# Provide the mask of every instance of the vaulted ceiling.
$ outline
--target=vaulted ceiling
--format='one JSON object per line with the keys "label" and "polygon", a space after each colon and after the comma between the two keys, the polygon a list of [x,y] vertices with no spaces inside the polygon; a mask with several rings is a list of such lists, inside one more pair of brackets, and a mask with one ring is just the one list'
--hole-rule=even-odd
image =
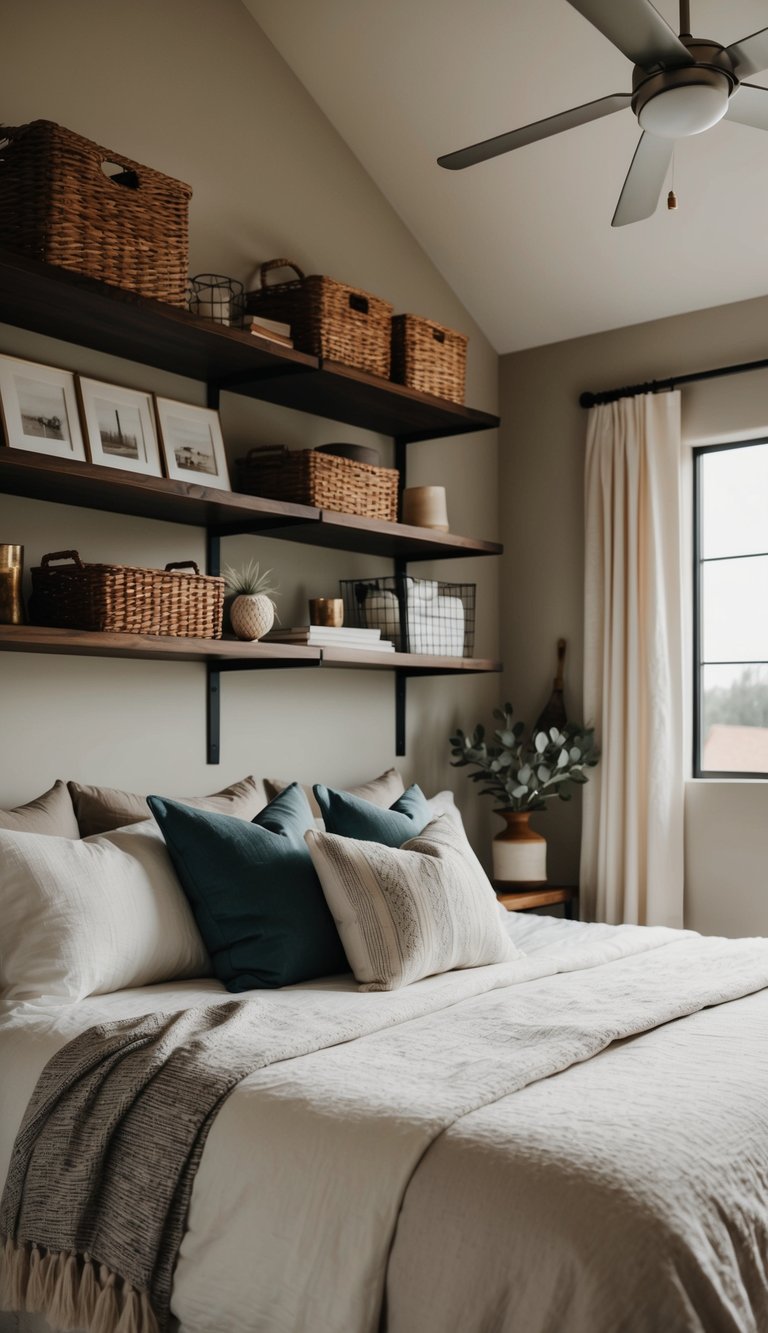
{"label": "vaulted ceiling", "polygon": [[[664,196],[655,215],[642,223],[612,229],[611,217],[640,132],[630,109],[461,172],[445,172],[434,163],[438,155],[605,95],[631,90],[631,63],[564,0],[243,0],[248,9],[501,353],[768,293],[768,133],[727,121],[677,146],[673,167],[679,209],[668,212]],[[691,0],[693,33],[727,44],[768,25],[766,0]],[[677,31],[677,4],[658,0],[656,6]],[[768,73],[750,80],[768,86]]]}

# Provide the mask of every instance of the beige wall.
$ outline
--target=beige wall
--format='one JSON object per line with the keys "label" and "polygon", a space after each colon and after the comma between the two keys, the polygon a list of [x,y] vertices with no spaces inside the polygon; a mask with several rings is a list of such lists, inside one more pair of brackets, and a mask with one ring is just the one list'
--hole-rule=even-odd
{"label": "beige wall", "polygon": [[[581,718],[583,535],[582,486],[586,416],[578,401],[580,392],[636,383],[767,356],[768,298],[759,299],[552,345],[504,357],[500,365],[502,539],[506,547],[502,576],[501,619],[506,693],[529,722],[547,696],[555,641],[560,634],[569,639],[566,700],[571,718]],[[768,935],[768,782],[688,781],[686,791],[686,926],[709,933]],[[683,390],[683,428],[686,444],[768,431],[768,376],[764,372],[692,385]],[[572,806],[554,807],[537,821],[549,838],[551,870],[565,878],[577,877],[580,813],[575,800]]]}
{"label": "beige wall", "polygon": [[[130,7],[92,0],[5,0],[0,65],[5,123],[48,118],[191,184],[191,272],[218,271],[249,280],[258,261],[288,254],[309,272],[325,272],[384,296],[398,309],[423,313],[470,334],[468,402],[492,412],[497,404],[497,357],[437,271],[237,0],[134,0]],[[0,805],[28,800],[59,776],[177,794],[210,790],[250,772],[340,783],[366,778],[394,763],[394,680],[388,673],[279,671],[236,674],[224,680],[222,764],[208,769],[204,754],[204,673],[199,666],[2,654],[0,662]],[[48,550],[77,547],[85,560],[151,564],[203,554],[202,533],[192,529],[0,496],[0,540],[22,541],[30,564]],[[402,770],[430,790],[453,784],[481,848],[486,841],[490,815],[448,763],[447,735],[455,724],[469,725],[489,712],[499,693],[497,677],[414,681],[408,686],[408,754]],[[446,483],[453,531],[491,539],[497,536],[497,472],[495,432],[453,441],[412,446],[410,481]],[[225,542],[223,559],[234,564],[254,556],[273,569],[282,589],[279,612],[285,625],[302,621],[306,597],[335,591],[338,578],[390,570],[385,562],[260,539]],[[0,350],[202,404],[202,385],[14,329],[0,325]],[[221,414],[230,459],[259,441],[309,445],[365,434],[225,394]],[[478,581],[478,653],[497,654],[497,561],[481,560],[414,567],[414,572]]]}

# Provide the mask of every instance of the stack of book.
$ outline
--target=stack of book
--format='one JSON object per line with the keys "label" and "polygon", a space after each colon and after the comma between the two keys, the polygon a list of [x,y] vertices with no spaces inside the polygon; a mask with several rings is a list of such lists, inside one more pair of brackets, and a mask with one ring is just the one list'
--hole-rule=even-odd
{"label": "stack of book", "polygon": [[381,640],[381,629],[369,629],[353,627],[340,627],[308,625],[294,628],[275,628],[265,635],[263,641],[267,642],[290,643],[321,647],[335,647],[353,650],[365,650],[379,652],[394,652],[394,644],[389,640]]}
{"label": "stack of book", "polygon": [[280,344],[287,347],[293,347],[293,341],[291,337],[291,329],[289,324],[259,316],[258,318],[251,315],[244,315],[242,325],[243,329],[255,335]]}

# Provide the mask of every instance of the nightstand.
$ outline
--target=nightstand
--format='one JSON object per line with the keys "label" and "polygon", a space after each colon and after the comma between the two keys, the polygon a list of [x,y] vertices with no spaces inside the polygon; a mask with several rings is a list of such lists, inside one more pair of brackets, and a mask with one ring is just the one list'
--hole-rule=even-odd
{"label": "nightstand", "polygon": [[528,885],[522,884],[513,890],[497,881],[493,884],[499,901],[508,911],[526,911],[536,908],[563,904],[564,914],[567,919],[574,919],[574,909],[578,907],[579,890],[577,886],[555,886],[538,883]]}

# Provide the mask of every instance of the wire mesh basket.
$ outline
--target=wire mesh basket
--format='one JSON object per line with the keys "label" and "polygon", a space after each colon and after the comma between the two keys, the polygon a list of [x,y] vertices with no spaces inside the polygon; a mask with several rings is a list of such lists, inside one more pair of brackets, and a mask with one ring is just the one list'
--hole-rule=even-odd
{"label": "wire mesh basket", "polygon": [[392,641],[397,651],[452,657],[472,657],[474,648],[476,584],[450,583],[404,576],[339,580],[344,604],[344,625],[381,630],[381,638]]}

